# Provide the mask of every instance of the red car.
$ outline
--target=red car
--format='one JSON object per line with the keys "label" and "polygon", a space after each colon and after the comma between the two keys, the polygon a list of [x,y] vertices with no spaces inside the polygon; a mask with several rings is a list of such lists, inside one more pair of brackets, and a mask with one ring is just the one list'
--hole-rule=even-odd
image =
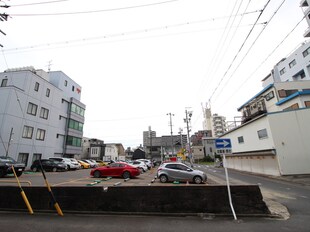
{"label": "red car", "polygon": [[107,166],[98,167],[91,170],[90,175],[96,177],[94,178],[107,177],[123,177],[124,179],[136,177],[136,176],[140,175],[140,173],[139,169],[130,165],[126,163],[120,162],[114,162],[116,163],[112,163]]}

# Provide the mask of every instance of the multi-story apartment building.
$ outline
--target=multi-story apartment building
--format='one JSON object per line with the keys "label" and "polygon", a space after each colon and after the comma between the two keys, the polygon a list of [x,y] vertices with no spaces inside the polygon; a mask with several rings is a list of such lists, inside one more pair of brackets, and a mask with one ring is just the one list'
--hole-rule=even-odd
{"label": "multi-story apartment building", "polygon": [[203,129],[206,130],[212,131],[212,135],[209,136],[218,137],[220,136],[227,131],[227,128],[226,117],[218,115],[219,114],[212,114],[211,111],[211,107],[207,107],[203,109],[204,116]]}
{"label": "multi-story apartment building", "polygon": [[300,3],[300,7],[301,7],[304,13],[306,21],[307,21],[308,25],[308,27],[304,34],[304,37],[310,37],[310,6],[309,8],[310,4],[310,1],[308,0],[302,0]]}
{"label": "multi-story apartment building", "polygon": [[1,155],[8,155],[24,163],[29,167],[35,159],[53,157],[73,157],[78,154],[82,153],[82,140],[84,120],[85,106],[80,100],[81,96],[81,86],[79,85],[61,71],[49,72],[48,73],[42,70],[36,70],[32,67],[23,67],[25,68],[9,69],[0,73],[0,130],[1,142],[0,151]]}
{"label": "multi-story apartment building", "polygon": [[310,41],[304,42],[295,50],[285,58],[281,59],[274,67],[271,71],[271,73],[265,77],[262,81],[263,81],[263,88],[275,82],[299,81],[306,80],[310,80],[310,64],[309,66],[310,58]]}

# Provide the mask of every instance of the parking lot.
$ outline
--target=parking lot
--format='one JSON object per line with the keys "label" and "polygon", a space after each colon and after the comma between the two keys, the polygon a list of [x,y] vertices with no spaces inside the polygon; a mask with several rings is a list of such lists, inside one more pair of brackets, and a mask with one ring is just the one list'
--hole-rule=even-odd
{"label": "parking lot", "polygon": [[[137,177],[131,179],[115,178],[93,178],[90,174],[91,169],[82,169],[74,171],[58,172],[45,172],[48,181],[51,186],[101,186],[105,187],[116,186],[138,186],[161,185],[165,186],[170,185],[188,185],[186,184],[196,185],[192,183],[180,183],[178,182],[162,183],[155,177],[157,172],[157,167],[151,169],[146,172],[142,173]],[[37,172],[25,171],[22,176],[19,177],[19,180],[22,186],[44,186],[45,184],[43,176],[41,172]],[[15,177],[13,175],[9,175],[6,177],[0,179],[0,186],[15,186],[17,185]],[[208,174],[208,182],[201,185],[217,184]]]}

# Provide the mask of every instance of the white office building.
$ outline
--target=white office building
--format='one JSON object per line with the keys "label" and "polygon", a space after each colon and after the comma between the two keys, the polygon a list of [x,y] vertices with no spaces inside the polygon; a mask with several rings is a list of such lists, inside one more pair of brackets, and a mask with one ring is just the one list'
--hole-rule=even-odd
{"label": "white office building", "polygon": [[36,70],[32,67],[23,67],[25,68],[9,69],[0,73],[0,139],[0,152],[1,156],[8,155],[24,163],[29,168],[34,160],[41,158],[56,157],[73,157],[78,154],[82,153],[82,143],[85,105],[80,101],[81,95],[81,86],[79,85],[61,71],[46,72],[42,70]]}

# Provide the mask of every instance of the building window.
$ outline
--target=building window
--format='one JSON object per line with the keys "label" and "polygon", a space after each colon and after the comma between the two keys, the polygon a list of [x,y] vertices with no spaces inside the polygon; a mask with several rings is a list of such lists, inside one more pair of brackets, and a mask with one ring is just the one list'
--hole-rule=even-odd
{"label": "building window", "polygon": [[306,108],[310,107],[310,101],[305,101],[304,104],[305,102],[305,107],[308,107]]}
{"label": "building window", "polygon": [[33,154],[32,163],[37,160],[40,160],[42,156],[42,154],[40,153],[35,153]]}
{"label": "building window", "polygon": [[238,137],[238,143],[241,144],[239,143],[244,143],[244,139],[243,136],[239,136],[241,137]]}
{"label": "building window", "polygon": [[39,83],[37,81],[35,84],[34,90],[38,92],[39,88]]}
{"label": "building window", "polygon": [[74,129],[79,131],[83,131],[83,123],[76,121],[72,119],[70,119],[69,122],[69,128]]}
{"label": "building window", "polygon": [[49,110],[43,107],[41,107],[40,116],[40,118],[47,119],[48,119],[49,111]]}
{"label": "building window", "polygon": [[295,59],[289,63],[289,67],[291,68],[296,65],[296,60]]}
{"label": "building window", "polygon": [[304,53],[302,53],[305,58],[310,52],[310,47],[308,48],[304,51],[302,52]]}
{"label": "building window", "polygon": [[284,68],[280,70],[280,75],[283,75],[286,71],[285,66]]}
{"label": "building window", "polygon": [[299,107],[298,103],[296,103],[287,108],[283,109],[283,111],[294,110],[299,109]]}
{"label": "building window", "polygon": [[86,110],[77,105],[73,103],[71,103],[71,112],[77,113],[78,115],[83,116],[84,116],[85,111]]}
{"label": "building window", "polygon": [[67,86],[68,83],[67,80],[65,80],[64,85],[65,86]]}
{"label": "building window", "polygon": [[75,88],[76,87],[72,86],[72,92],[74,92]]}
{"label": "building window", "polygon": [[265,97],[266,101],[272,100],[270,99],[274,98],[274,93],[275,92],[271,91],[267,94],[266,95]]}
{"label": "building window", "polygon": [[50,89],[48,87],[46,90],[46,97],[49,97],[50,95]]}
{"label": "building window", "polygon": [[43,141],[45,137],[45,130],[41,129],[37,129],[36,138],[36,140],[42,140]]}
{"label": "building window", "polygon": [[37,110],[37,105],[34,104],[29,102],[27,110],[27,113],[32,115],[36,116]]}
{"label": "building window", "polygon": [[33,131],[34,128],[29,126],[24,126],[22,137],[25,138],[32,139]]}
{"label": "building window", "polygon": [[292,89],[288,90],[280,89],[282,90],[278,90],[279,97],[282,98],[287,97],[299,91],[296,89]]}
{"label": "building window", "polygon": [[258,137],[260,139],[268,138],[267,130],[266,129],[262,129],[262,130],[257,131]]}
{"label": "building window", "polygon": [[23,163],[27,166],[29,154],[27,153],[19,153],[17,161],[20,163]]}
{"label": "building window", "polygon": [[82,139],[77,137],[69,136],[67,136],[66,145],[76,146],[77,147],[81,147],[81,145]]}
{"label": "building window", "polygon": [[8,79],[3,79],[1,83],[1,87],[6,87],[7,85],[7,83]]}

